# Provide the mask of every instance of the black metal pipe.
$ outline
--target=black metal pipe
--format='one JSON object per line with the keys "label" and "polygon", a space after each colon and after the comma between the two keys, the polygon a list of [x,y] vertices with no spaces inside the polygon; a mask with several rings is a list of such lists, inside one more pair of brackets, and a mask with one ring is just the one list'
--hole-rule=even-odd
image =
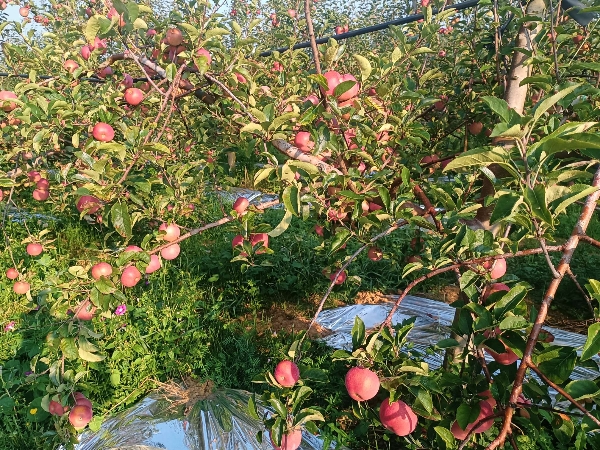
{"label": "black metal pipe", "polygon": [[[424,14],[414,14],[402,18],[367,27],[328,37],[316,39],[316,44],[322,44],[326,43],[331,39],[338,41],[365,34],[386,29],[391,25],[402,25],[414,22],[424,18]],[[463,10],[476,6],[480,0],[471,0],[450,6],[446,9]],[[273,50],[271,50],[260,53],[259,56],[264,57],[270,56],[273,52],[284,52],[290,49],[290,47],[284,47]],[[308,48],[311,46],[310,40],[302,43],[297,44],[292,47],[293,50]],[[440,11],[436,9],[433,11],[433,15],[437,15]]]}
{"label": "black metal pipe", "polygon": [[[4,72],[0,72],[0,77],[17,77],[26,79],[29,78],[29,74],[12,74]],[[77,81],[86,81],[100,83],[105,83],[106,80],[99,78],[93,77],[88,78],[81,78]],[[148,81],[148,77],[143,77],[141,78],[133,78],[133,82]],[[44,79],[49,79],[53,78],[52,76],[44,75],[37,75],[37,78]],[[152,77],[151,80],[162,80],[162,77]]]}

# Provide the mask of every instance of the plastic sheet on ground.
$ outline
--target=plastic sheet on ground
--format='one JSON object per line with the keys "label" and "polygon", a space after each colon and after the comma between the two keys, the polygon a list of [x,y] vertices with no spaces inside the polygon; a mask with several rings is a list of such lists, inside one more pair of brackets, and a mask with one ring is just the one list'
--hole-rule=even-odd
{"label": "plastic sheet on ground", "polygon": [[[240,188],[231,188],[227,190],[223,190],[215,191],[216,194],[220,196],[225,200],[230,202],[234,202],[238,197],[244,197],[248,199],[250,203],[254,205],[275,200],[276,200],[280,197],[276,194],[270,194],[264,193],[260,191],[250,189]],[[283,207],[283,205],[276,205],[271,208],[279,208]]]}
{"label": "plastic sheet on ground", "polygon": [[[418,350],[424,353],[426,349],[440,340],[449,337],[450,328],[456,309],[447,304],[439,301],[409,295],[404,298],[392,320],[393,325],[416,316],[415,326],[406,339]],[[366,329],[373,329],[384,321],[394,303],[369,305],[352,305],[323,311],[317,318],[317,323],[334,333],[321,339],[331,347],[349,350],[352,346],[351,330],[356,316],[360,317],[365,324]],[[586,336],[546,326],[543,328],[553,334],[555,338],[553,344],[582,348],[586,341]],[[571,375],[571,379],[594,379],[600,375],[596,370],[576,366]],[[444,351],[439,352],[424,356],[424,361],[428,363],[433,370],[440,367],[443,361]],[[493,361],[492,357],[485,352],[486,361]],[[391,303],[396,300],[397,296],[390,296]],[[598,361],[598,357],[593,358]]]}
{"label": "plastic sheet on ground", "polygon": [[[185,404],[174,407],[168,395],[155,393],[145,398],[135,406],[105,421],[98,432],[88,431],[81,435],[80,443],[76,446],[76,450],[156,450],[160,449],[173,450],[273,450],[268,435],[264,433],[262,445],[256,439],[257,433],[264,428],[262,423],[250,417],[247,412],[247,406],[250,394],[244,391],[231,389],[216,389],[211,395],[197,401],[188,409]],[[322,450],[323,444],[319,438],[304,432],[301,450]],[[264,414],[266,410],[259,405],[259,414]]]}

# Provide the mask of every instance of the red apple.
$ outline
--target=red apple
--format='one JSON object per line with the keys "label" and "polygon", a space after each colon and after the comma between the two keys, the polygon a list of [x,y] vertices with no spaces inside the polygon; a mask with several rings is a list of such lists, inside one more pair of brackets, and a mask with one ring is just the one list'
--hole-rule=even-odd
{"label": "red apple", "polygon": [[473,122],[468,125],[469,134],[470,133],[473,135],[478,135],[482,132],[483,128],[483,124],[480,122]]}
{"label": "red apple", "polygon": [[281,72],[284,70],[283,66],[280,62],[276,61],[272,63],[274,64],[273,65],[271,71],[274,72]]}
{"label": "red apple", "polygon": [[305,104],[307,102],[309,102],[315,106],[319,104],[320,101],[318,97],[314,94],[309,94],[304,100]]}
{"label": "red apple", "polygon": [[415,430],[418,420],[416,415],[408,405],[401,400],[391,403],[389,397],[382,402],[380,409],[379,416],[383,426],[399,436],[407,436]]}
{"label": "red apple", "polygon": [[319,225],[315,225],[314,229],[316,234],[322,237],[324,234],[324,227]]}
{"label": "red apple", "polygon": [[249,201],[247,198],[243,197],[238,197],[240,198],[237,198],[233,205],[233,210],[234,210],[240,215],[244,214],[247,209],[249,205]]}
{"label": "red apple", "polygon": [[477,394],[479,395],[477,396],[482,398],[490,405],[492,409],[495,408],[497,403],[490,390],[489,389]]}
{"label": "red apple", "polygon": [[354,86],[339,96],[338,99],[339,102],[343,102],[352,99],[358,95],[360,86],[358,82],[354,76],[350,74],[345,74],[340,77],[340,82],[351,81],[355,82]]}
{"label": "red apple", "polygon": [[48,199],[49,195],[49,191],[46,189],[35,189],[32,194],[33,198],[37,201],[44,201]]}
{"label": "red apple", "polygon": [[99,199],[93,196],[85,195],[78,200],[76,207],[80,213],[85,211],[87,215],[88,214],[93,214],[97,212],[101,207],[101,203]]}
{"label": "red apple", "polygon": [[584,39],[584,37],[583,36],[578,34],[572,38],[573,43],[577,45],[579,45]]}
{"label": "red apple", "polygon": [[26,294],[30,289],[30,283],[18,281],[14,283],[13,287],[13,291],[18,294],[23,295],[21,294]]}
{"label": "red apple", "polygon": [[18,98],[16,94],[14,92],[10,91],[0,91],[0,105],[2,105],[1,109],[6,112],[10,112],[14,110],[17,106],[16,103],[12,102],[8,102],[8,100],[14,99]]}
{"label": "red apple", "polygon": [[297,450],[301,444],[302,438],[302,433],[300,429],[295,429],[284,434],[283,435],[281,441],[281,446],[277,447],[271,436],[271,442],[275,450]]}
{"label": "red apple", "polygon": [[134,287],[141,279],[141,274],[138,269],[134,266],[127,266],[123,271],[121,277],[121,283],[126,287]]}
{"label": "red apple", "polygon": [[6,277],[11,280],[17,279],[19,275],[17,269],[13,268],[9,268],[6,272]]}
{"label": "red apple", "polygon": [[79,66],[77,62],[73,60],[68,60],[64,62],[63,67],[70,73],[72,73],[79,68]]}
{"label": "red apple", "polygon": [[44,178],[40,178],[36,183],[36,188],[42,190],[47,190],[49,187],[49,182],[48,180]]}
{"label": "red apple", "polygon": [[301,131],[296,134],[294,141],[294,145],[301,151],[305,153],[310,153],[314,147],[315,143],[312,141],[310,133],[305,131]]}
{"label": "red apple", "polygon": [[86,427],[89,422],[91,421],[93,413],[91,408],[86,405],[75,405],[71,410],[69,414],[69,420],[76,430],[80,430]]}
{"label": "red apple", "polygon": [[490,295],[497,292],[506,292],[510,291],[510,287],[505,284],[501,283],[495,283],[486,287],[483,296],[484,303]]}
{"label": "red apple", "polygon": [[175,28],[170,28],[166,33],[166,42],[168,45],[176,47],[182,44],[183,40],[183,35],[182,33],[179,29]]}
{"label": "red apple", "polygon": [[49,413],[52,415],[58,416],[62,416],[64,413],[64,408],[59,402],[52,400],[51,400],[49,404]]}
{"label": "red apple", "polygon": [[124,252],[139,252],[144,251],[139,247],[134,245],[130,245],[124,249]]}
{"label": "red apple", "polygon": [[27,175],[30,181],[32,182],[36,182],[36,183],[42,179],[42,178],[39,172],[35,171],[29,171]]}
{"label": "red apple", "polygon": [[333,93],[336,87],[340,84],[341,80],[341,75],[339,72],[335,71],[329,71],[324,74],[324,76],[327,80],[328,88],[325,92],[325,94],[329,96],[333,95]]}
{"label": "red apple", "polygon": [[510,365],[517,361],[520,358],[513,351],[504,344],[505,352],[501,353],[497,353],[487,347],[483,349],[493,357],[495,361],[502,365]]}
{"label": "red apple", "polygon": [[125,101],[130,105],[135,106],[139,105],[144,99],[144,94],[142,90],[137,88],[130,88],[125,91],[124,96]]}
{"label": "red apple", "polygon": [[102,79],[106,79],[105,78],[113,75],[114,73],[113,69],[110,67],[104,67],[104,68],[97,72],[97,76]]}
{"label": "red apple", "polygon": [[375,247],[371,247],[368,252],[368,258],[372,260],[373,261],[379,261],[382,259],[383,255],[382,251],[379,248]]}
{"label": "red apple", "polygon": [[111,265],[105,262],[101,262],[94,265],[91,270],[91,274],[94,279],[99,280],[102,276],[107,278],[112,275],[113,269]]}
{"label": "red apple", "polygon": [[157,254],[153,254],[151,255],[150,256],[150,262],[145,270],[146,274],[150,274],[156,271],[161,268],[161,261]]}
{"label": "red apple", "polygon": [[84,60],[88,60],[90,58],[92,51],[89,45],[85,45],[81,47],[80,53],[81,55]]}
{"label": "red apple", "polygon": [[134,83],[133,79],[130,75],[126,73],[124,76],[123,81],[120,83],[127,89],[132,88]]}
{"label": "red apple", "polygon": [[507,264],[505,258],[501,258],[494,261],[488,261],[484,264],[484,268],[490,270],[490,275],[492,279],[496,279],[500,278],[506,274],[507,268]]}
{"label": "red apple", "polygon": [[74,317],[82,321],[87,321],[92,320],[93,317],[97,308],[88,300],[85,300],[80,303],[76,309]]}
{"label": "red apple", "polygon": [[335,278],[335,283],[337,285],[342,285],[347,278],[347,274],[346,271],[341,272],[337,277],[337,279],[336,280],[335,277],[337,272],[337,270],[335,270],[329,277],[331,282],[333,282]]}
{"label": "red apple", "polygon": [[160,253],[162,257],[166,260],[172,260],[176,258],[180,253],[180,248],[179,244],[172,244],[167,247],[163,248]]}
{"label": "red apple", "polygon": [[269,239],[269,235],[266,233],[256,233],[258,234],[254,234],[250,235],[250,239],[252,246],[255,246],[262,242],[263,247],[268,248]]}
{"label": "red apple", "polygon": [[300,374],[298,366],[292,361],[288,360],[284,360],[279,363],[276,367],[274,372],[274,376],[277,382],[281,385],[285,387],[293,387],[300,378]]}
{"label": "red apple", "polygon": [[180,236],[181,231],[178,225],[174,224],[170,224],[162,223],[159,228],[159,232],[165,232],[159,236],[166,241],[171,242],[177,240]]}
{"label": "red apple", "polygon": [[376,373],[367,368],[353,367],[347,373],[345,379],[345,385],[349,395],[353,399],[357,401],[364,401],[372,399],[379,392],[380,382]]}
{"label": "red apple", "polygon": [[43,251],[43,246],[39,243],[29,243],[26,248],[26,252],[31,256],[36,256],[40,255]]}
{"label": "red apple", "polygon": [[207,61],[208,66],[209,65],[212,63],[212,59],[211,55],[209,51],[203,48],[201,48],[196,51],[196,53],[197,55],[206,57]]}
{"label": "red apple", "polygon": [[113,129],[108,123],[99,122],[94,126],[93,131],[93,137],[97,140],[103,142],[108,142],[113,139],[115,134]]}
{"label": "red apple", "polygon": [[26,17],[29,15],[30,7],[28,6],[24,6],[19,9],[19,13],[22,17]]}
{"label": "red apple", "polygon": [[242,235],[238,235],[234,237],[232,241],[232,247],[240,246],[242,245],[244,241],[244,237]]}
{"label": "red apple", "polygon": [[242,74],[236,73],[235,75],[239,83],[246,83],[247,80],[246,79]]}

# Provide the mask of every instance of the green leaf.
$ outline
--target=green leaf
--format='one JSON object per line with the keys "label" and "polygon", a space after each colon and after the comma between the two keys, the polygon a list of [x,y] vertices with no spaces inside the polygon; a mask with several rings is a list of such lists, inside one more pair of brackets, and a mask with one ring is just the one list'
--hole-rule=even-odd
{"label": "green leaf", "polygon": [[600,352],[600,323],[593,323],[588,329],[588,336],[585,344],[582,351],[581,356],[581,361],[587,360],[591,358]]}
{"label": "green leaf", "polygon": [[264,130],[262,126],[258,124],[254,123],[247,123],[240,131],[240,133],[254,133],[263,134]]}
{"label": "green leaf", "polygon": [[113,226],[118,233],[123,237],[129,239],[132,234],[132,227],[131,220],[126,203],[117,202],[112,206],[110,215]]}
{"label": "green leaf", "polygon": [[134,1],[131,1],[127,2],[126,7],[129,17],[130,22],[135,22],[139,15],[139,6]]}
{"label": "green leaf", "polygon": [[577,357],[577,353],[574,348],[561,346],[550,346],[539,353],[533,354],[533,360],[543,374],[544,373],[554,383],[560,384],[567,380],[574,369]]}
{"label": "green leaf", "polygon": [[300,212],[300,194],[299,190],[296,186],[292,185],[285,188],[282,197],[286,210],[290,212],[296,216],[299,216]]}
{"label": "green leaf", "polygon": [[442,349],[457,347],[460,345],[458,341],[454,339],[450,338],[446,338],[441,340],[437,342],[436,347]]}
{"label": "green leaf", "polygon": [[520,196],[512,192],[507,193],[509,194],[501,195],[499,197],[495,204],[490,221],[493,224],[500,221],[506,220],[510,220],[512,216],[516,213],[520,204],[524,201],[522,196]]}
{"label": "green leaf", "polygon": [[206,31],[205,35],[205,39],[207,40],[211,38],[216,36],[220,36],[229,35],[230,33],[229,31],[223,28],[219,28],[217,27],[218,28],[213,28]]}
{"label": "green leaf", "polygon": [[348,81],[343,81],[342,83],[338,84],[334,90],[333,94],[336,98],[340,96],[354,87],[357,83],[357,82],[350,80],[346,80]]}
{"label": "green leaf", "polygon": [[364,323],[359,316],[356,316],[355,319],[351,334],[352,336],[353,350],[360,348],[364,344],[366,333],[366,331]]}
{"label": "green leaf", "polygon": [[369,77],[371,73],[372,69],[371,65],[367,58],[364,57],[358,54],[354,54],[353,56],[357,62],[359,66],[361,73],[361,78],[362,82],[365,82]]}
{"label": "green leaf", "polygon": [[521,284],[517,284],[519,285],[514,286],[510,291],[505,293],[499,301],[495,303],[493,312],[494,310],[495,317],[499,319],[504,317],[507,312],[511,311],[516,308],[519,303],[524,299],[527,294],[527,288]]}
{"label": "green leaf", "polygon": [[267,167],[262,169],[261,169],[255,173],[254,182],[254,186],[256,187],[262,181],[269,178],[270,175],[275,171],[275,167]]}
{"label": "green leaf", "polygon": [[285,406],[279,399],[275,398],[270,398],[269,401],[270,404],[278,415],[283,418],[287,418],[287,410]]}
{"label": "green leaf", "polygon": [[487,96],[481,97],[488,106],[489,106],[491,110],[501,118],[506,123],[510,122],[510,115],[509,111],[510,111],[509,107],[506,101],[502,99],[495,97]]}
{"label": "green leaf", "polygon": [[529,326],[529,322],[524,317],[520,316],[509,316],[504,318],[499,325],[500,330],[505,330],[524,329]]}
{"label": "green leaf", "polygon": [[582,84],[574,84],[562,90],[556,94],[544,100],[537,105],[534,110],[533,122],[532,127],[543,114],[560,100],[569,94]]}
{"label": "green leaf", "polygon": [[276,228],[275,228],[268,233],[269,236],[273,237],[277,237],[284,233],[287,229],[291,223],[293,216],[291,212],[286,210],[284,216]]}
{"label": "green leaf", "polygon": [[100,355],[96,353],[89,352],[80,347],[78,350],[78,354],[80,358],[86,361],[91,362],[97,362],[101,361],[106,358],[105,357],[104,355]]}
{"label": "green leaf", "polygon": [[177,67],[173,62],[166,67],[166,77],[169,82],[172,82],[174,79],[177,73]]}
{"label": "green leaf", "polygon": [[231,25],[233,31],[234,31],[236,35],[240,36],[242,32],[242,29],[240,25],[234,20],[232,20]]}
{"label": "green leaf", "polygon": [[293,422],[293,426],[297,427],[302,425],[309,421],[325,421],[324,417],[320,412],[315,409],[308,408],[299,412],[294,418]]}
{"label": "green leaf", "polygon": [[583,190],[572,194],[568,196],[558,204],[554,210],[554,214],[558,215],[564,212],[566,212],[566,208],[570,205],[577,201],[590,195],[599,189],[595,187],[591,186]]}
{"label": "green leaf", "polygon": [[590,380],[576,380],[572,381],[565,386],[565,391],[572,397],[576,400],[579,400],[589,398],[594,398],[600,393],[600,389],[596,383]]}
{"label": "green leaf", "polygon": [[313,391],[310,387],[306,386],[302,386],[297,389],[294,392],[291,399],[292,405],[292,414],[295,415],[298,411],[303,403]]}
{"label": "green leaf", "polygon": [[537,184],[532,191],[532,189],[528,187],[523,192],[525,201],[530,208],[533,215],[552,227],[553,219],[547,207],[546,202],[545,186],[542,184]]}
{"label": "green leaf", "polygon": [[437,433],[444,442],[446,444],[446,448],[449,449],[454,448],[455,444],[455,439],[451,431],[446,428],[439,426],[435,426],[437,427],[434,427],[435,432]]}
{"label": "green leaf", "polygon": [[331,245],[331,253],[335,252],[336,251],[346,242],[350,235],[350,231],[348,229],[344,228],[338,228],[335,235]]}
{"label": "green leaf", "polygon": [[77,346],[74,338],[72,337],[62,338],[60,343],[60,347],[64,355],[68,359],[77,359],[79,354]]}
{"label": "green leaf", "polygon": [[417,398],[420,402],[423,407],[427,412],[427,413],[431,413],[433,410],[433,401],[431,395],[427,390],[423,389],[419,389],[417,393]]}
{"label": "green leaf", "polygon": [[247,409],[250,416],[251,417],[256,420],[261,420],[257,412],[256,401],[255,399],[256,395],[254,392],[250,397],[248,403],[248,407]]}
{"label": "green leaf", "polygon": [[509,158],[507,150],[502,147],[495,147],[491,149],[488,146],[483,148],[479,148],[462,153],[460,157],[454,159],[444,168],[444,172],[466,168],[475,166],[479,167],[484,166],[488,166],[492,164],[499,164],[513,172],[515,171],[508,164]]}
{"label": "green leaf", "polygon": [[87,41],[92,44],[100,29],[100,25],[99,18],[102,17],[98,15],[94,15],[87,21],[84,33]]}
{"label": "green leaf", "polygon": [[457,410],[456,419],[460,427],[465,430],[469,424],[474,423],[477,419],[480,413],[480,408],[478,404],[471,406],[466,403],[462,403]]}
{"label": "green leaf", "polygon": [[137,17],[133,23],[133,26],[134,30],[143,29],[148,29],[148,26],[146,22],[142,19],[138,17],[138,19]]}

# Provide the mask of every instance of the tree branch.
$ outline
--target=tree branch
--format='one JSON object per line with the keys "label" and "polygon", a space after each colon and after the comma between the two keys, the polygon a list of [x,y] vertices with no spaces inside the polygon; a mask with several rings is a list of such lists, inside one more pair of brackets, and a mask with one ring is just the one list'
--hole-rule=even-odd
{"label": "tree branch", "polygon": [[323,162],[315,156],[303,152],[298,149],[284,140],[280,139],[275,139],[270,142],[276,149],[290,158],[312,164],[325,173],[335,172],[336,174],[341,175],[341,171],[327,163]]}
{"label": "tree branch", "polygon": [[314,63],[317,74],[321,74],[321,68],[320,64],[319,51],[316,42],[311,14],[310,15],[311,0],[305,0],[304,6],[305,8],[305,16],[307,23],[308,32],[310,40]]}

